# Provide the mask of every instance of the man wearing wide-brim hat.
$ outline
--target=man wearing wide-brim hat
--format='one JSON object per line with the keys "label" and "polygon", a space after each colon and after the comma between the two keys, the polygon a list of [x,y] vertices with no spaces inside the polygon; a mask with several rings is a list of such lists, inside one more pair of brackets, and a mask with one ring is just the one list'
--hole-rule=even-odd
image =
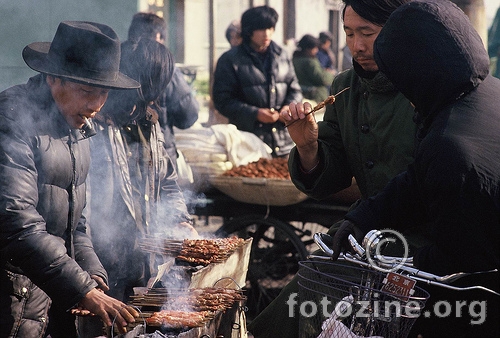
{"label": "man wearing wide-brim hat", "polygon": [[93,118],[105,103],[110,89],[134,89],[139,87],[138,83],[119,72],[120,42],[115,32],[109,27],[96,22],[61,22],[52,42],[31,43],[23,51],[23,58],[29,67],[41,73],[29,79],[26,84],[14,86],[0,93],[0,330],[0,337],[76,337],[74,313],[99,315],[108,327],[114,320],[121,333],[125,328],[137,315],[135,310],[101,292],[107,290],[107,275],[93,249],[82,211],[85,205],[85,184],[90,162],[87,119]]}

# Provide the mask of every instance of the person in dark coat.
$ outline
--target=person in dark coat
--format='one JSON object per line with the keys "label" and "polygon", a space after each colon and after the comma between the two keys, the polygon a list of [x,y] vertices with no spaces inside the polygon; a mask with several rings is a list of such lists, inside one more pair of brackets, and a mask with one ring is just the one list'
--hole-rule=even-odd
{"label": "person in dark coat", "polygon": [[[174,127],[181,129],[186,129],[190,127],[198,120],[199,112],[199,104],[190,85],[187,82],[180,68],[174,64],[174,68],[172,77],[165,90],[159,98],[160,109],[158,111],[160,125],[164,133],[165,145],[168,154],[177,169],[177,163],[178,155],[175,140]],[[128,32],[128,41],[137,41],[141,38],[149,38],[164,45],[167,31],[166,23],[164,19],[153,13],[137,12],[133,17]]]}
{"label": "person in dark coat", "polygon": [[[329,94],[334,94],[348,87],[349,89],[337,97],[334,104],[327,104],[322,122],[316,122],[313,115],[303,116],[304,108],[311,109],[310,103],[291,103],[288,111],[282,111],[283,118],[297,121],[287,129],[297,145],[290,152],[288,165],[292,181],[297,188],[312,198],[332,204],[330,196],[351,186],[354,177],[359,188],[360,198],[365,199],[376,194],[396,175],[405,170],[413,158],[415,133],[417,129],[412,119],[413,108],[410,103],[379,70],[373,58],[373,44],[377,35],[393,10],[410,0],[343,0],[344,6],[342,14],[347,42],[353,54],[353,68],[339,74],[334,78]],[[268,338],[282,336],[289,338],[300,337],[299,328],[300,314],[297,306],[292,313],[287,303],[299,290],[298,279],[296,274],[278,295],[248,326],[251,333],[260,338]],[[328,233],[334,233],[340,224],[337,222],[330,227]],[[284,324],[279,326],[273,326],[277,322]]]}
{"label": "person in dark coat", "polygon": [[[358,239],[370,229],[390,228],[403,231],[410,226],[418,226],[426,232],[431,244],[421,247],[414,255],[414,266],[439,275],[460,272],[476,272],[500,268],[500,112],[498,108],[500,93],[500,80],[489,74],[489,59],[481,39],[465,14],[454,3],[434,0],[412,2],[402,6],[393,13],[375,40],[374,54],[378,67],[415,106],[414,120],[419,124],[418,142],[414,161],[406,171],[397,176],[376,196],[368,199],[346,215],[346,220],[335,235],[333,249],[337,254],[346,247],[347,236],[352,233]],[[458,317],[453,313],[446,318],[424,318],[420,333],[425,337],[487,337],[498,336],[498,319],[500,297],[487,294],[445,293],[433,290],[430,297],[439,300],[471,300],[484,301],[488,308],[484,323],[472,323],[470,310]],[[470,285],[480,280],[498,291],[498,273],[477,276],[469,281]]]}
{"label": "person in dark coat", "polygon": [[[113,91],[106,103],[95,119],[97,135],[91,139],[92,170],[89,176],[90,190],[89,224],[96,235],[93,239],[96,251],[107,271],[112,285],[109,293],[121,301],[129,301],[128,297],[133,294],[132,287],[145,286],[150,276],[144,255],[137,248],[137,240],[149,235],[162,233],[166,236],[182,239],[198,235],[190,224],[192,220],[188,212],[183,195],[177,183],[177,176],[175,168],[165,149],[163,136],[158,120],[158,100],[168,84],[173,72],[173,57],[166,47],[153,40],[141,39],[137,42],[126,41],[122,46],[121,71],[141,83],[141,88],[134,91],[121,92]],[[179,224],[184,224],[185,228],[175,228]],[[103,182],[110,183],[103,186]]]}
{"label": "person in dark coat", "polygon": [[494,19],[488,31],[488,51],[490,58],[494,64],[494,68],[493,66],[494,71],[493,76],[500,78],[500,8],[498,8]]}
{"label": "person in dark coat", "polygon": [[225,34],[226,39],[230,45],[231,48],[240,45],[242,41],[241,32],[241,26],[239,20],[233,20],[231,22],[226,29]]}
{"label": "person in dark coat", "polygon": [[[88,206],[85,213],[94,235],[92,239],[96,252],[108,274],[110,289],[107,293],[115,298],[128,303],[135,287],[145,287],[156,267],[149,264],[149,256],[137,246],[139,241],[148,235],[159,235],[165,237],[182,239],[197,236],[196,230],[190,225],[191,218],[188,212],[183,195],[177,183],[177,175],[173,164],[166,152],[162,132],[158,122],[158,99],[168,84],[173,72],[173,57],[165,46],[153,40],[141,39],[137,42],[126,41],[122,45],[120,71],[141,83],[141,88],[133,91],[112,91],[106,103],[94,119],[96,134],[91,140],[91,170],[89,175]],[[102,324],[92,318],[89,322],[80,326],[80,332],[85,332],[84,336],[89,336],[92,331],[95,337],[103,335]]]}
{"label": "person in dark coat", "polygon": [[268,6],[257,6],[249,9],[243,13],[241,20],[241,34],[243,38],[242,44],[225,52],[219,59],[215,70],[212,97],[216,109],[240,130],[254,133],[272,149],[272,155],[276,157],[287,156],[294,145],[284,125],[279,113],[288,107],[289,102],[302,100],[302,95],[292,62],[285,50],[278,46],[272,39],[278,17],[277,11]]}
{"label": "person in dark coat", "polygon": [[65,21],[60,23],[52,42],[35,42],[25,47],[22,54],[25,61],[30,68],[41,73],[29,79],[28,83],[11,87],[0,94],[0,260],[2,267],[0,271],[0,337],[76,337],[75,317],[70,310],[83,314],[96,314],[109,327],[114,319],[121,332],[125,332],[125,326],[135,320],[136,311],[102,292],[108,289],[106,272],[94,251],[82,212],[86,203],[86,178],[90,167],[89,128],[83,129],[88,118],[93,118],[105,103],[110,89],[135,89],[141,85],[119,72],[120,42],[115,32],[108,26],[91,22]]}

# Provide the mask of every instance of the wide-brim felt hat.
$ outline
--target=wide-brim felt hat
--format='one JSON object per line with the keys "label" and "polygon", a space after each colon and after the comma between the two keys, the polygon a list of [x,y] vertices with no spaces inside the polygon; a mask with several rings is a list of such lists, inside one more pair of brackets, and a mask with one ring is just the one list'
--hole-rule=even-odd
{"label": "wide-brim felt hat", "polygon": [[30,68],[36,71],[93,86],[114,89],[132,89],[139,88],[140,84],[119,71],[120,63],[120,41],[115,31],[107,25],[83,21],[63,21],[59,25],[52,42],[34,42],[25,47],[22,53],[23,59]]}

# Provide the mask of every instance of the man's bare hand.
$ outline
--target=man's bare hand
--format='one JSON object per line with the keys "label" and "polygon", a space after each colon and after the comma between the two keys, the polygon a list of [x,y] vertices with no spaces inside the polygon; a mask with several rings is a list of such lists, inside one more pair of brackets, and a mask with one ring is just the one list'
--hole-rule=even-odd
{"label": "man's bare hand", "polygon": [[93,289],[85,295],[78,305],[78,309],[87,310],[96,315],[98,315],[106,326],[111,327],[114,321],[120,333],[126,333],[126,326],[130,323],[134,323],[139,314],[133,307],[125,305],[124,303],[107,295],[103,292],[101,292],[97,289]]}
{"label": "man's bare hand", "polygon": [[280,116],[288,126],[294,120],[295,122],[287,127],[288,131],[297,148],[303,168],[307,170],[318,163],[318,125],[313,115],[314,114],[308,114],[312,109],[310,102],[300,103],[291,102],[287,109],[282,110]]}
{"label": "man's bare hand", "polygon": [[263,123],[270,124],[276,122],[280,118],[280,114],[273,108],[259,108],[258,110],[257,119],[258,121]]}
{"label": "man's bare hand", "polygon": [[109,287],[108,286],[100,276],[95,275],[91,275],[91,278],[95,281],[96,281],[98,285],[98,289],[102,290],[104,292],[109,291]]}
{"label": "man's bare hand", "polygon": [[178,224],[178,226],[182,231],[186,233],[186,238],[199,238],[199,235],[197,231],[190,223],[186,222],[182,222]]}

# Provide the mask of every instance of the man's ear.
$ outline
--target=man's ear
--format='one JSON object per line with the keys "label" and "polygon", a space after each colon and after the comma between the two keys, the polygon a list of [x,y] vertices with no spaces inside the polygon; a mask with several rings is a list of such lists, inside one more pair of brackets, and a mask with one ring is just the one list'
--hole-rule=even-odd
{"label": "man's ear", "polygon": [[49,86],[51,86],[55,83],[55,79],[57,79],[51,75],[48,75],[47,73],[46,77],[46,81]]}

